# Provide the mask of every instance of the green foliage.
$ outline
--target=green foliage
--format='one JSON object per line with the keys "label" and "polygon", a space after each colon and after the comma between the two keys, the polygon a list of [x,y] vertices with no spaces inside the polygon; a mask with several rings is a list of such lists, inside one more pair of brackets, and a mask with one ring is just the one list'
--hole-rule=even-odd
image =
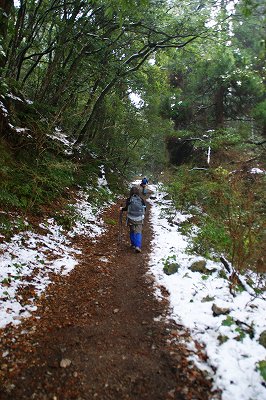
{"label": "green foliage", "polygon": [[256,268],[257,260],[262,257],[263,229],[264,220],[263,213],[263,204],[265,196],[263,189],[264,176],[254,176],[250,173],[236,172],[232,173],[221,167],[206,171],[192,170],[184,166],[179,168],[174,180],[169,185],[169,192],[177,209],[184,210],[191,213],[195,212],[195,205],[200,211],[196,212],[194,222],[197,226],[195,233],[190,227],[186,228],[190,236],[189,251],[209,258],[214,254],[225,254],[229,255],[232,263],[237,269]]}
{"label": "green foliage", "polygon": [[246,336],[245,332],[239,327],[238,326],[235,330],[238,334],[238,335],[235,339],[239,341],[243,341],[243,340]]}
{"label": "green foliage", "polygon": [[133,1],[131,0],[110,0],[107,2],[107,6],[105,10],[105,15],[110,18],[110,17],[117,16],[120,24],[120,26],[122,26],[124,18],[126,18],[127,17],[129,13],[141,17],[143,10],[144,12],[143,5],[144,7],[148,5],[148,0]]}
{"label": "green foliage", "polygon": [[28,229],[30,229],[30,225],[21,217],[13,218],[9,215],[4,213],[0,213],[0,232],[4,235],[6,239],[9,239],[15,231],[24,231]]}
{"label": "green foliage", "polygon": [[[27,264],[25,263],[19,264],[21,263],[16,263],[12,264],[12,267],[15,267],[16,271],[16,274],[9,275],[9,276],[3,279],[2,278],[1,284],[8,287],[11,284],[12,280],[21,280],[21,276],[20,274],[22,270]],[[4,294],[8,296],[8,292],[3,292]]]}
{"label": "green foliage", "polygon": [[258,362],[257,367],[261,375],[265,382],[266,380],[266,360],[262,360]]}
{"label": "green foliage", "polygon": [[6,278],[4,278],[1,282],[3,285],[8,286],[11,282],[12,281],[10,277]]}
{"label": "green foliage", "polygon": [[261,6],[261,3],[257,0],[241,0],[239,4],[239,8],[245,17],[249,17],[253,15],[256,12],[257,8]]}
{"label": "green foliage", "polygon": [[226,231],[226,227],[220,222],[220,224],[213,220],[211,217],[206,216],[201,219],[199,231],[191,241],[191,243],[188,247],[188,252],[200,254],[208,258],[211,258],[211,253],[215,248],[215,252],[220,253],[224,251],[229,252],[231,245],[230,234]]}
{"label": "green foliage", "polygon": [[264,290],[256,288],[254,288],[255,293],[258,295],[265,293],[264,292]]}
{"label": "green foliage", "polygon": [[[5,96],[7,93],[9,88],[7,83],[4,79],[0,81],[0,94]],[[1,52],[1,44],[0,46],[0,54]]]}
{"label": "green foliage", "polygon": [[213,302],[215,299],[215,297],[207,295],[207,296],[202,299],[201,302],[204,302],[202,303],[207,302]]}
{"label": "green foliage", "polygon": [[102,186],[100,187],[91,187],[86,189],[87,194],[88,196],[88,200],[93,206],[95,210],[96,213],[100,207],[101,207],[105,204],[110,202],[114,200],[114,194],[110,192],[108,188]]}
{"label": "green foliage", "polygon": [[10,236],[10,235],[12,231],[13,225],[9,218],[4,214],[0,214],[0,231],[6,236]]}
{"label": "green foliage", "polygon": [[239,325],[242,323],[238,321],[237,322],[236,323],[232,317],[228,315],[225,320],[222,321],[222,326],[226,326],[231,327],[231,331],[238,334],[233,338],[238,341],[243,341],[243,340],[248,334],[251,339],[254,338],[254,330],[253,323],[251,326],[245,325],[247,324],[242,324],[244,326],[232,326],[235,325],[237,323],[237,325]]}
{"label": "green foliage", "polygon": [[240,126],[240,124],[236,130],[234,127],[229,128],[217,129],[208,134],[210,140],[205,142],[205,148],[210,145],[213,152],[214,151],[218,151],[224,146],[229,146],[233,147],[240,146],[243,144],[243,140],[248,138],[250,132],[248,128],[245,126]]}
{"label": "green foliage", "polygon": [[2,167],[0,167],[0,174],[2,177],[0,197],[0,205],[6,209],[12,207],[26,209],[40,205],[51,201],[63,193],[67,186],[73,184],[75,165],[71,162],[64,159],[45,152],[41,159],[34,159],[34,152],[22,153],[18,159],[13,158],[11,150],[6,147],[2,141],[0,144]]}
{"label": "green foliage", "polygon": [[[40,119],[46,120],[50,127],[60,126],[82,145],[88,144],[97,148],[101,156],[127,174],[138,168],[154,171],[158,175],[162,170],[165,160],[163,135],[173,129],[170,120],[162,118],[161,100],[169,90],[167,70],[160,67],[160,62],[148,63],[156,58],[162,62],[164,50],[178,48],[185,37],[190,41],[199,37],[200,33],[205,30],[204,23],[207,17],[205,13],[195,16],[194,6],[186,2],[176,3],[169,9],[167,1],[102,0],[67,2],[59,0],[56,7],[51,7],[49,1],[34,2],[29,0],[22,14],[19,6],[15,8],[9,18],[8,29],[5,44],[9,49],[4,69],[5,78],[21,89],[26,98],[34,99],[34,105],[39,109]],[[130,91],[137,92],[146,103],[142,109],[133,106],[127,97]],[[185,14],[186,21],[183,27]]]}
{"label": "green foliage", "polygon": [[229,337],[228,339],[228,336],[224,335],[219,335],[217,338],[220,344],[222,344],[228,341]]}
{"label": "green foliage", "polygon": [[[168,190],[175,204],[176,208],[186,211],[190,210],[191,206],[198,206],[203,205],[203,206],[211,201],[216,206],[217,199],[213,198],[213,194],[215,193],[219,194],[221,190],[220,186],[220,182],[215,179],[213,179],[213,175],[211,171],[201,171],[190,169],[186,166],[182,166],[178,169],[178,173],[175,175],[175,179],[168,185]],[[217,174],[223,174],[224,172],[217,170]]]}
{"label": "green foliage", "polygon": [[258,103],[254,108],[252,112],[253,117],[254,117],[257,122],[265,125],[266,123],[266,100],[263,101]]}
{"label": "green foliage", "polygon": [[244,291],[245,291],[245,289],[241,284],[240,286],[239,284],[235,286],[235,291],[240,293]]}
{"label": "green foliage", "polygon": [[71,205],[67,205],[64,209],[59,212],[58,212],[53,216],[58,225],[61,225],[64,230],[69,231],[73,228],[78,221],[82,223],[83,220],[81,216],[78,212],[75,207]]}
{"label": "green foliage", "polygon": [[[164,68],[168,68],[172,93],[164,98],[164,115],[172,118],[178,131],[197,131],[197,137],[203,137],[209,134],[210,129],[214,130],[227,127],[239,127],[243,125],[243,119],[251,115],[254,106],[264,100],[264,72],[263,68],[265,57],[264,18],[263,13],[265,11],[258,1],[245,1],[252,7],[257,7],[257,15],[247,18],[237,12],[238,18],[232,17],[232,24],[229,28],[225,8],[221,7],[220,12],[210,18],[216,29],[216,33],[212,32],[214,38],[213,42],[206,37],[204,42],[198,41],[191,44],[188,49],[180,50],[178,54],[174,50],[168,54],[168,60],[162,60]],[[250,134],[255,127],[248,120],[245,124]],[[241,7],[242,2],[238,2],[236,8]],[[261,129],[256,128],[256,132],[260,133]],[[219,25],[223,29],[219,31]]]}
{"label": "green foliage", "polygon": [[106,224],[114,226],[115,225],[117,225],[117,221],[113,220],[115,219],[109,218],[105,218],[104,220]]}
{"label": "green foliage", "polygon": [[192,233],[194,226],[193,221],[189,220],[186,219],[178,224],[178,229],[182,234],[186,236],[190,236]]}
{"label": "green foliage", "polygon": [[[9,50],[1,72],[0,93],[6,95],[11,87],[23,91],[24,97],[34,99],[34,106],[18,105],[15,113],[11,106],[9,116],[14,125],[29,127],[32,134],[30,141],[16,140],[4,129],[0,133],[10,140],[10,148],[1,140],[0,147],[0,205],[6,209],[14,208],[27,209],[36,208],[63,195],[71,185],[92,186],[88,191],[88,198],[96,208],[112,198],[107,188],[97,188],[98,168],[100,162],[87,153],[88,148],[95,151],[107,166],[107,175],[111,190],[118,193],[130,173],[151,172],[157,179],[165,165],[166,159],[164,138],[173,135],[175,128],[178,136],[184,140],[198,136],[192,149],[205,155],[210,144],[214,155],[210,165],[218,166],[225,156],[233,160],[235,149],[249,155],[250,148],[243,144],[251,133],[250,115],[256,119],[255,135],[263,128],[265,120],[263,90],[263,50],[260,44],[263,39],[262,18],[254,19],[251,14],[248,24],[232,17],[230,28],[224,10],[214,16],[212,5],[206,5],[195,12],[195,2],[173,2],[170,8],[167,1],[102,0],[66,2],[60,0],[54,8],[48,0],[38,2],[30,0],[21,14],[17,6],[6,20],[7,32],[1,43],[2,48]],[[198,226],[198,234],[191,236],[191,250],[209,256],[213,252],[227,252],[235,266],[241,269],[254,264],[259,257],[259,243],[263,241],[261,221],[263,197],[255,183],[250,184],[249,179],[235,179],[225,167],[201,172],[182,167],[168,189],[177,208],[197,214],[194,221]],[[57,126],[61,126],[66,134],[80,144],[71,158],[48,135]],[[76,217],[70,213],[56,216],[65,227],[71,226]],[[141,107],[136,107],[130,102],[128,94],[132,91],[140,95],[144,102]],[[206,29],[206,21],[212,19],[216,24],[215,29]],[[191,225],[184,223],[181,227],[183,233],[191,233]],[[245,6],[258,3],[254,1],[244,1]],[[123,177],[116,178],[118,170],[123,171]]]}
{"label": "green foliage", "polygon": [[220,278],[228,280],[228,278],[225,271],[224,270],[220,270],[218,275],[219,275]]}
{"label": "green foliage", "polygon": [[173,255],[169,256],[164,259],[163,260],[163,270],[166,275],[171,275],[177,272],[180,266],[179,265],[176,261],[176,255]]}
{"label": "green foliage", "polygon": [[125,188],[125,179],[121,175],[120,173],[116,173],[113,171],[107,170],[106,173],[106,179],[111,192],[114,194],[122,194]]}
{"label": "green foliage", "polygon": [[86,187],[87,185],[96,186],[99,172],[99,163],[96,161],[94,162],[91,160],[80,165],[79,163],[75,164],[75,182],[81,186]]}
{"label": "green foliage", "polygon": [[222,325],[225,326],[231,326],[235,323],[232,317],[231,316],[227,316],[225,320],[223,320]]}

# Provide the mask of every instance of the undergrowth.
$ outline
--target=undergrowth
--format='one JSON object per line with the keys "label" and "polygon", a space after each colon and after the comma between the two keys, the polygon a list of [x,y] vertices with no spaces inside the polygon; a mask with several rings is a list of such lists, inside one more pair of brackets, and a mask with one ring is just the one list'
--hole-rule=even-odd
{"label": "undergrowth", "polygon": [[[10,211],[17,215],[25,215],[28,213],[37,213],[42,212],[42,207],[52,205],[56,200],[57,206],[57,210],[52,215],[59,225],[61,225],[65,230],[69,230],[79,221],[81,217],[73,205],[63,206],[71,190],[75,190],[83,189],[87,197],[87,201],[91,204],[95,213],[106,203],[114,200],[114,194],[109,188],[102,186],[98,187],[99,165],[99,161],[93,159],[89,157],[83,161],[66,158],[62,152],[55,151],[51,142],[48,148],[41,154],[36,154],[36,148],[15,150],[4,139],[0,139],[0,179],[1,183],[0,198],[0,227],[1,235],[8,239],[17,229],[24,230],[28,227],[23,225],[23,218],[18,217],[16,218],[11,217]],[[118,193],[119,189],[115,177],[113,177],[112,184],[113,189]],[[60,208],[60,200],[62,198],[62,207]],[[110,172],[109,177],[113,176]]]}
{"label": "undergrowth", "polygon": [[74,206],[75,205],[67,205],[66,207],[61,210],[56,212],[53,216],[58,225],[62,226],[63,230],[70,231],[77,222],[85,222],[85,220],[80,214]]}
{"label": "undergrowth", "polygon": [[24,231],[30,229],[31,227],[23,217],[19,216],[13,216],[7,215],[9,214],[5,212],[1,212],[0,215],[0,232],[1,236],[5,237],[6,240],[9,240],[15,232],[21,231],[23,230]]}
{"label": "undergrowth", "polygon": [[[89,200],[94,204],[98,206],[111,199],[111,193],[107,188],[101,187],[97,188],[97,182],[99,170],[99,162],[92,160],[82,163],[67,159],[63,155],[55,154],[51,151],[45,151],[42,155],[37,158],[35,151],[20,151],[17,155],[2,139],[0,142],[0,177],[1,181],[0,202],[0,207],[4,210],[16,209],[25,211],[38,209],[41,205],[48,204],[59,198],[67,192],[71,186],[79,186],[88,189]],[[117,192],[119,188],[113,184]]]}
{"label": "undergrowth", "polygon": [[0,174],[1,180],[0,203],[1,207],[5,210],[12,208],[26,210],[33,209],[39,206],[50,202],[62,194],[66,187],[72,185],[74,181],[75,165],[70,161],[47,152],[41,157],[36,158],[30,151],[14,154],[10,148],[2,141],[0,143]]}
{"label": "undergrowth", "polygon": [[188,212],[196,217],[188,221],[180,227],[183,233],[190,234],[195,221],[198,229],[189,236],[189,251],[209,258],[215,255],[226,254],[236,269],[243,271],[249,268],[259,272],[265,272],[263,265],[265,234],[264,230],[265,218],[264,210],[265,198],[263,187],[265,180],[265,174],[253,174],[242,170],[231,172],[222,167],[205,170],[193,170],[186,166],[182,166],[168,187],[169,192],[177,209]]}

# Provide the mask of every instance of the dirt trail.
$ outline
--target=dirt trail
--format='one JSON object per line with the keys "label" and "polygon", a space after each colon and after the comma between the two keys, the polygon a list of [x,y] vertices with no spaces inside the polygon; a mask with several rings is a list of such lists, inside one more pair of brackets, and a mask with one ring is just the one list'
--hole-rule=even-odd
{"label": "dirt trail", "polygon": [[[158,301],[153,294],[153,278],[147,274],[150,245],[152,232],[147,220],[144,231],[143,253],[137,254],[129,248],[128,237],[125,226],[122,245],[117,246],[117,226],[108,225],[108,230],[95,242],[85,237],[76,239],[74,245],[82,250],[79,266],[67,277],[54,277],[54,282],[39,302],[37,313],[17,328],[7,327],[1,334],[1,349],[9,350],[8,359],[1,359],[0,376],[0,400],[22,400],[27,399],[48,400],[88,400],[92,399],[109,400],[131,399],[142,400],[185,399],[204,400],[217,398],[210,394],[211,383],[202,373],[191,366],[187,359],[190,354],[179,339],[189,340],[189,335],[184,329],[162,318],[159,323],[155,318],[167,314],[168,300]],[[106,211],[104,217],[118,220],[118,206],[116,205]]]}

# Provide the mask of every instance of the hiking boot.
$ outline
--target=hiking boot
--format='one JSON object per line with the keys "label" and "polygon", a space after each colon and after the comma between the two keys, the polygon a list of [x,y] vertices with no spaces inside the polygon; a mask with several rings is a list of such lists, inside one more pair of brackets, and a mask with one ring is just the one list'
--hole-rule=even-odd
{"label": "hiking boot", "polygon": [[142,250],[138,247],[135,248],[135,249],[137,253],[140,253],[141,251]]}
{"label": "hiking boot", "polygon": [[130,247],[132,249],[136,249],[135,245],[131,244]]}

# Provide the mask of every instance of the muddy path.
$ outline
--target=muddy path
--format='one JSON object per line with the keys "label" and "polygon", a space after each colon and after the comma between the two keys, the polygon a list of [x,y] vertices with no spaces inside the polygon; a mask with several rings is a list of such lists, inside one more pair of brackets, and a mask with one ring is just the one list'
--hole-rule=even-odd
{"label": "muddy path", "polygon": [[[54,282],[38,302],[37,313],[17,327],[10,326],[1,332],[0,353],[9,351],[7,356],[1,358],[0,375],[0,400],[22,400],[27,399],[48,400],[82,400],[99,399],[103,400],[142,399],[156,400],[163,399],[203,400],[218,398],[211,390],[211,382],[187,360],[191,354],[183,342],[192,340],[185,329],[166,318],[168,311],[167,292],[164,300],[158,301],[153,294],[154,284],[152,276],[148,272],[148,264],[152,235],[150,224],[146,218],[142,253],[137,254],[129,248],[128,233],[124,226],[122,244],[117,245],[118,225],[107,225],[107,230],[97,241],[84,237],[75,238],[73,245],[82,250],[79,259],[79,265],[67,276],[54,276]],[[113,205],[104,214],[105,220],[112,219],[118,221],[118,205]],[[198,345],[199,357],[205,357]]]}

